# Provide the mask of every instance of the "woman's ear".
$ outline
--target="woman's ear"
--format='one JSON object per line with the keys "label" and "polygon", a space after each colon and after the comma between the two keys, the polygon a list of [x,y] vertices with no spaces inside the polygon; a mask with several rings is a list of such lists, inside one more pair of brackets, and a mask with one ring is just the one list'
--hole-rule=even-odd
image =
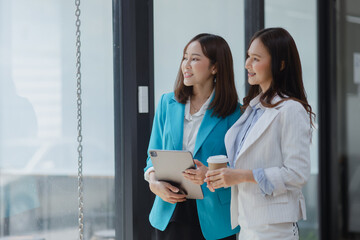
{"label": "woman's ear", "polygon": [[211,72],[214,76],[217,72],[217,64],[214,64],[212,67],[212,72]]}
{"label": "woman's ear", "polygon": [[285,67],[285,61],[283,60],[282,59],[281,64],[280,71],[282,71]]}

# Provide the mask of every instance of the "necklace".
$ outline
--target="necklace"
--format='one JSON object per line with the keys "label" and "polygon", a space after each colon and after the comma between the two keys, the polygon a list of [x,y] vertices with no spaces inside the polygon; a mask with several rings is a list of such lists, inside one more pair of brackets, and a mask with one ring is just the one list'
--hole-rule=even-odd
{"label": "necklace", "polygon": [[204,102],[199,105],[201,106],[196,107],[193,102],[193,100],[192,102],[190,97],[190,108],[191,106],[194,112],[195,113],[196,113],[200,110],[203,105],[207,100],[210,96],[208,96]]}
{"label": "necklace", "polygon": [[190,104],[194,112],[197,113],[201,108],[201,106],[197,108],[196,108],[192,102],[191,100],[190,103]]}

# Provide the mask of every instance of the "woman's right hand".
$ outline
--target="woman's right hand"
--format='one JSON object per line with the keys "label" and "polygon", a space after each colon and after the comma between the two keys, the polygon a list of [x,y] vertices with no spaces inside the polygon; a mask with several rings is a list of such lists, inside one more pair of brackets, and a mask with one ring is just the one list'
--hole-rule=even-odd
{"label": "woman's right hand", "polygon": [[165,201],[173,204],[178,202],[182,202],[186,201],[186,196],[187,195],[178,193],[180,190],[176,187],[167,182],[161,181],[156,180],[155,176],[155,172],[151,172],[150,174],[150,178],[149,185],[151,191]]}
{"label": "woman's right hand", "polygon": [[213,192],[217,189],[220,188],[224,187],[228,187],[239,184],[245,182],[257,183],[254,178],[252,170],[238,169],[224,168],[223,168],[215,170],[209,171],[206,173],[206,177],[204,181],[207,182],[209,190]]}

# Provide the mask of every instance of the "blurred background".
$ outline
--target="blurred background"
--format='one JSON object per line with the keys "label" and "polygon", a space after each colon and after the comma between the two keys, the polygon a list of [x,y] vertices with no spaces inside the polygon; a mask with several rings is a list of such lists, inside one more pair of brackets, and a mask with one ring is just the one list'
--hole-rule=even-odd
{"label": "blurred background", "polygon": [[[84,238],[88,240],[115,239],[150,239],[151,233],[148,217],[153,198],[142,176],[153,115],[161,94],[172,91],[185,44],[195,35],[206,32],[220,35],[229,43],[234,59],[235,80],[240,102],[246,93],[247,85],[244,68],[244,62],[249,37],[254,31],[264,27],[282,27],[288,30],[294,38],[301,57],[305,87],[309,102],[317,116],[311,149],[311,177],[303,191],[306,199],[308,220],[299,222],[300,239],[360,239],[360,128],[358,124],[360,120],[360,0],[302,0],[183,0],[179,1],[157,0],[89,0],[81,3],[81,55],[83,115],[84,233]],[[0,0],[0,240],[22,239],[63,240],[78,239],[78,175],[75,45],[75,3],[68,0]]]}

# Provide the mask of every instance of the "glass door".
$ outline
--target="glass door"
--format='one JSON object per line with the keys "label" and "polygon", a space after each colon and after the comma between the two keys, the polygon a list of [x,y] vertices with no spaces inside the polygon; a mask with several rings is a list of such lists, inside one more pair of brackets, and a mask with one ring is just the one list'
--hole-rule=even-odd
{"label": "glass door", "polygon": [[[75,10],[74,1],[52,0],[48,1],[36,0],[0,0],[0,162],[0,239],[30,239],[53,240],[78,239],[77,151],[76,79]],[[82,2],[81,25],[82,54],[83,124],[82,128],[83,142],[84,208],[85,222],[84,239],[98,239],[104,230],[114,229],[114,154],[112,38],[112,1],[91,0]]]}
{"label": "glass door", "polygon": [[283,27],[292,35],[297,45],[301,60],[302,66],[304,85],[309,103],[312,107],[314,112],[317,116],[315,123],[316,127],[313,132],[311,151],[311,176],[303,191],[305,197],[307,210],[307,221],[299,221],[300,235],[300,239],[319,239],[318,202],[318,175],[319,171],[318,150],[318,133],[317,129],[318,115],[318,92],[317,69],[317,6],[317,2],[312,0],[297,1],[295,0],[265,0],[265,27]]}

